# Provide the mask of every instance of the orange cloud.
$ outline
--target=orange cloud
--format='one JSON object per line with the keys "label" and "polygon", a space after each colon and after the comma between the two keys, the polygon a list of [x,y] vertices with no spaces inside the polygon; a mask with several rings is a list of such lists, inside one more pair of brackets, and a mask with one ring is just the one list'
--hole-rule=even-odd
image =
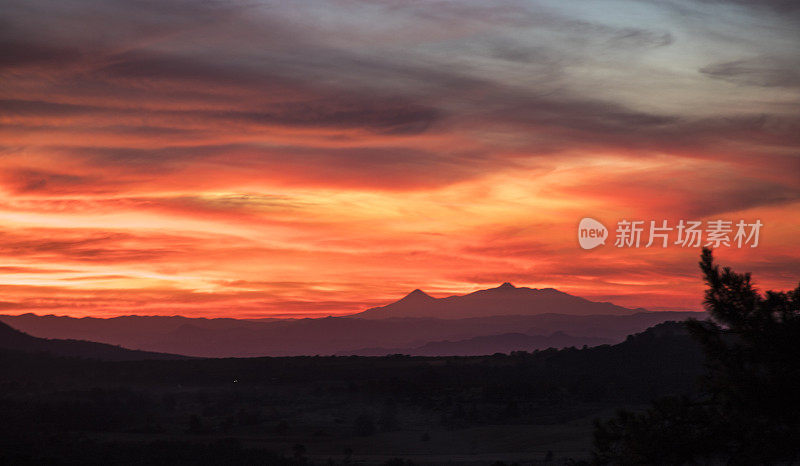
{"label": "orange cloud", "polygon": [[[183,2],[178,5],[138,4],[134,15],[128,2],[111,0],[88,11],[80,6],[37,0],[8,3],[4,12],[10,20],[0,33],[0,259],[1,311],[80,315],[163,314],[246,316],[347,314],[400,296],[417,287],[441,296],[503,283],[556,288],[588,298],[653,309],[698,309],[702,287],[696,269],[697,251],[679,248],[580,250],[575,239],[578,220],[588,215],[613,226],[619,219],[761,219],[765,225],[759,249],[719,250],[720,261],[753,272],[763,288],[793,288],[800,259],[798,236],[800,117],[787,103],[798,97],[792,69],[795,51],[778,38],[754,36],[725,15],[718,24],[728,35],[685,29],[665,6],[646,5],[659,20],[627,25],[566,6],[525,6],[509,0],[487,7],[469,3],[351,5],[353,15],[332,15],[315,8]],[[686,44],[701,42],[729,57],[749,53],[753,43],[770,51],[770,59],[709,61],[702,51]],[[782,21],[765,6],[751,5],[748,12],[781,30]],[[720,6],[701,1],[692,7],[710,13]]]}

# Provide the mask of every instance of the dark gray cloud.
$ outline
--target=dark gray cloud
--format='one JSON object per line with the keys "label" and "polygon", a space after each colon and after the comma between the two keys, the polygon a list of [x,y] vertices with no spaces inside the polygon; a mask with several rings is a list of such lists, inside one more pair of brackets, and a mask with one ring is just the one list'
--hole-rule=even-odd
{"label": "dark gray cloud", "polygon": [[0,72],[8,68],[15,68],[40,65],[49,66],[57,66],[75,62],[81,60],[84,54],[81,50],[69,47],[60,47],[52,45],[36,43],[28,40],[16,39],[0,39]]}
{"label": "dark gray cloud", "polygon": [[688,206],[687,214],[697,218],[725,214],[731,212],[737,212],[759,207],[765,207],[792,204],[800,201],[800,187],[777,183],[769,183],[752,179],[735,186],[713,186],[703,187],[699,190],[703,193],[703,202]]}
{"label": "dark gray cloud", "polygon": [[611,37],[610,42],[612,45],[619,46],[654,47],[661,47],[671,45],[675,40],[673,34],[667,31],[660,32],[642,29],[630,28],[622,28]]}
{"label": "dark gray cloud", "polygon": [[[119,180],[177,172],[194,162],[285,171],[288,177],[392,178],[388,186],[422,186],[459,181],[479,173],[508,168],[510,162],[503,154],[508,147],[533,157],[567,153],[579,149],[680,153],[685,156],[735,160],[748,154],[760,156],[800,145],[800,118],[770,107],[696,114],[667,109],[666,98],[642,86],[635,103],[603,88],[603,77],[624,67],[621,83],[636,86],[637,80],[654,72],[640,61],[640,57],[679,45],[673,22],[624,25],[599,13],[590,19],[571,9],[506,0],[489,6],[478,2],[435,1],[333,2],[359,13],[347,20],[305,4],[294,9],[277,3],[267,5],[232,2],[56,2],[52,1],[8,2],[7,17],[16,19],[0,33],[1,67],[17,70],[19,95],[0,94],[0,112],[20,128],[71,128],[88,134],[151,137],[147,144],[62,148],[58,155],[87,163],[99,170],[111,167]],[[701,68],[708,77],[764,87],[798,87],[796,68],[778,54],[774,58],[728,61]],[[16,182],[6,181],[16,192],[68,191],[80,185],[103,185],[89,175],[20,171]],[[244,142],[283,128],[312,132],[344,146],[353,133],[368,132],[370,137],[408,140],[335,148],[297,142]],[[471,150],[419,150],[415,139],[435,135],[492,141]],[[486,57],[508,61],[509,68],[484,69]],[[399,36],[388,40],[374,24],[380,19]],[[213,135],[223,142],[184,142],[192,137],[211,139]],[[18,68],[35,67],[28,83]],[[488,130],[514,135],[495,140]],[[666,77],[655,84],[670,89]],[[345,24],[355,31],[337,30]]]}
{"label": "dark gray cloud", "polygon": [[101,106],[87,105],[56,102],[33,100],[11,99],[4,99],[0,101],[0,115],[9,116],[61,117],[79,115],[91,115],[109,112],[109,109]]}
{"label": "dark gray cloud", "polygon": [[299,102],[278,103],[263,111],[238,111],[204,112],[204,116],[223,119],[270,125],[316,127],[362,128],[388,134],[416,134],[426,131],[440,116],[440,110],[415,103],[391,99],[377,99],[373,101],[343,96],[339,99]]}
{"label": "dark gray cloud", "polygon": [[[178,120],[196,119],[207,123],[212,120],[234,123],[246,123],[267,126],[360,129],[387,134],[416,134],[424,132],[442,117],[440,110],[417,103],[394,97],[374,98],[343,94],[314,100],[292,101],[263,105],[264,109],[245,110],[241,109],[219,110],[176,110],[138,109],[12,99],[0,100],[0,115],[43,117],[102,116],[114,119],[123,116],[155,116]],[[157,127],[143,125],[132,128],[128,126],[127,131],[157,133]],[[181,128],[164,128],[163,134],[179,132]]]}
{"label": "dark gray cloud", "polygon": [[12,170],[11,173],[6,173],[9,179],[6,185],[11,187],[15,192],[24,194],[38,192],[70,192],[76,190],[81,191],[88,185],[95,183],[97,180],[92,177],[72,175],[23,169],[24,170]]}
{"label": "dark gray cloud", "polygon": [[779,58],[771,57],[759,57],[712,64],[698,70],[709,77],[743,85],[769,87],[781,87],[796,88],[800,87],[800,61],[788,62]]}
{"label": "dark gray cloud", "polygon": [[[155,148],[104,147],[50,147],[51,151],[86,165],[101,173],[125,173],[125,178],[112,181],[123,191],[128,183],[141,183],[153,177],[161,177],[200,167],[214,170],[221,180],[234,173],[238,180],[268,180],[279,183],[298,184],[305,182],[316,185],[395,190],[420,188],[444,185],[476,176],[492,169],[493,161],[476,152],[435,153],[423,150],[404,147],[317,148],[298,146],[268,146],[257,144],[229,144],[219,145],[174,146]],[[111,188],[104,178],[84,178],[85,185],[76,186],[80,181],[69,176],[32,172],[23,178],[15,171],[8,179],[22,180],[17,184],[8,184],[19,192],[23,189],[44,191],[50,188],[53,194],[69,192],[72,188],[100,192]]]}
{"label": "dark gray cloud", "polygon": [[[776,147],[792,148],[800,146],[800,115],[741,114],[736,116],[694,117],[638,111],[617,103],[599,100],[580,99],[568,94],[533,95],[526,93],[516,95],[512,93],[486,102],[484,113],[474,118],[491,127],[507,126],[528,134],[542,136],[538,149],[544,155],[580,147],[614,148],[620,150],[673,151],[694,157],[723,157],[730,159],[745,153],[751,154],[759,152],[768,153]],[[733,148],[734,142],[741,143]]]}
{"label": "dark gray cloud", "polygon": [[800,4],[795,0],[759,0],[755,1],[747,0],[693,0],[699,3],[703,3],[711,5],[720,4],[734,4],[752,8],[768,8],[780,13],[795,13],[800,12]]}
{"label": "dark gray cloud", "polygon": [[[154,261],[189,253],[186,239],[168,235],[154,235],[145,237],[124,233],[95,231],[90,233],[83,231],[58,230],[64,236],[45,239],[38,236],[33,239],[27,238],[20,232],[0,234],[0,253],[5,257],[37,259],[49,259],[58,258],[70,261],[92,263],[133,262]],[[140,247],[144,243],[149,247]],[[50,231],[54,236],[56,231]]]}
{"label": "dark gray cloud", "polygon": [[538,24],[541,20],[538,14],[521,2],[513,1],[498,1],[491,4],[445,0],[421,1],[397,0],[381,0],[377,2],[367,2],[359,0],[359,3],[374,3],[382,5],[389,13],[401,11],[409,13],[418,19],[428,21],[437,24],[456,24],[471,21],[513,27],[528,27]]}

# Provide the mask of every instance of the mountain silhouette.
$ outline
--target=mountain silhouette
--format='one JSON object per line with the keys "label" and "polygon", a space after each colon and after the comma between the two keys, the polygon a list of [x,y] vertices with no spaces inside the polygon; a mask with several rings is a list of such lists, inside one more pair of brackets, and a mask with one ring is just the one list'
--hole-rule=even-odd
{"label": "mountain silhouette", "polygon": [[213,319],[180,317],[134,316],[107,318],[78,318],[61,316],[25,314],[17,316],[0,315],[0,321],[36,337],[55,339],[87,340],[149,351],[203,357],[223,357],[327,355],[367,348],[387,348],[414,349],[431,342],[448,341],[455,342],[472,338],[517,333],[532,335],[550,335],[560,331],[577,338],[593,337],[620,343],[628,335],[668,320],[703,319],[703,313],[666,311],[611,314],[607,312],[595,315],[572,315],[549,313],[530,315],[512,315],[462,318],[383,318],[335,317],[275,320]]}
{"label": "mountain silhouette", "polygon": [[413,348],[366,348],[350,351],[339,352],[338,355],[381,356],[393,354],[405,354],[413,356],[469,356],[488,355],[498,353],[510,353],[514,351],[533,351],[539,349],[591,346],[613,343],[611,339],[592,337],[577,337],[558,331],[548,336],[542,335],[532,335],[520,333],[510,333],[482,336],[456,341],[435,341]]}
{"label": "mountain silhouette", "polygon": [[417,289],[401,299],[385,306],[372,308],[352,316],[367,319],[403,318],[422,318],[455,319],[510,315],[536,315],[548,313],[571,315],[626,315],[646,311],[642,309],[629,309],[606,302],[595,302],[565,293],[552,288],[539,289],[524,287],[517,287],[507,282],[497,287],[466,294],[437,299]]}
{"label": "mountain silhouette", "polygon": [[0,349],[12,350],[22,352],[47,353],[57,356],[87,358],[115,361],[155,359],[181,359],[186,357],[170,354],[131,350],[117,346],[107,344],[81,340],[66,340],[37,338],[15,329],[4,323],[0,322]]}

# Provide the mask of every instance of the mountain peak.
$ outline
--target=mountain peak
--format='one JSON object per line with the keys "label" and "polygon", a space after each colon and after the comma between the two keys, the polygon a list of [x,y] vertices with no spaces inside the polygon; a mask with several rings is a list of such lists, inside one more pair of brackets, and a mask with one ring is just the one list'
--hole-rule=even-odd
{"label": "mountain peak", "polygon": [[477,294],[481,294],[497,292],[512,292],[523,289],[515,286],[509,282],[505,282],[498,286],[493,288],[489,288],[485,290],[480,290],[473,293]]}
{"label": "mountain peak", "polygon": [[423,291],[421,289],[417,288],[403,298],[402,297],[402,301],[409,300],[431,300],[435,299]]}

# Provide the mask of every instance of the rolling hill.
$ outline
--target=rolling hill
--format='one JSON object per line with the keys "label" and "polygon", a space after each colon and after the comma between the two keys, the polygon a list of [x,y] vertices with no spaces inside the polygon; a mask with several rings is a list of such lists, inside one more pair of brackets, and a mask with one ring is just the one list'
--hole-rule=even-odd
{"label": "rolling hill", "polygon": [[[178,317],[132,316],[109,318],[79,318],[26,314],[18,316],[0,316],[1,321],[32,335],[48,338],[90,340],[149,351],[204,357],[241,357],[264,356],[328,355],[370,348],[417,348],[431,342],[467,340],[473,338],[512,333],[524,333],[530,335],[550,335],[559,331],[578,338],[597,338],[619,343],[631,334],[668,320],[684,320],[689,317],[704,318],[704,314],[691,312],[643,312],[623,315],[577,315],[551,314],[477,317],[460,319],[410,318],[367,319],[351,317],[333,317],[274,321],[226,320]],[[503,351],[503,346],[486,350],[489,354]]]}
{"label": "rolling hill", "polygon": [[340,355],[381,356],[396,354],[401,354],[415,356],[474,356],[502,353],[508,354],[515,351],[533,351],[539,349],[554,348],[559,349],[568,347],[595,346],[612,343],[611,339],[592,337],[574,337],[561,332],[556,332],[550,335],[531,335],[520,333],[508,333],[475,337],[470,339],[453,341],[435,341],[413,348],[366,348],[336,353]]}
{"label": "rolling hill", "polygon": [[4,323],[0,322],[0,349],[31,353],[46,353],[56,356],[86,358],[114,361],[127,361],[153,359],[185,359],[186,357],[178,355],[132,350],[108,344],[79,340],[44,339],[31,336],[15,329]]}

